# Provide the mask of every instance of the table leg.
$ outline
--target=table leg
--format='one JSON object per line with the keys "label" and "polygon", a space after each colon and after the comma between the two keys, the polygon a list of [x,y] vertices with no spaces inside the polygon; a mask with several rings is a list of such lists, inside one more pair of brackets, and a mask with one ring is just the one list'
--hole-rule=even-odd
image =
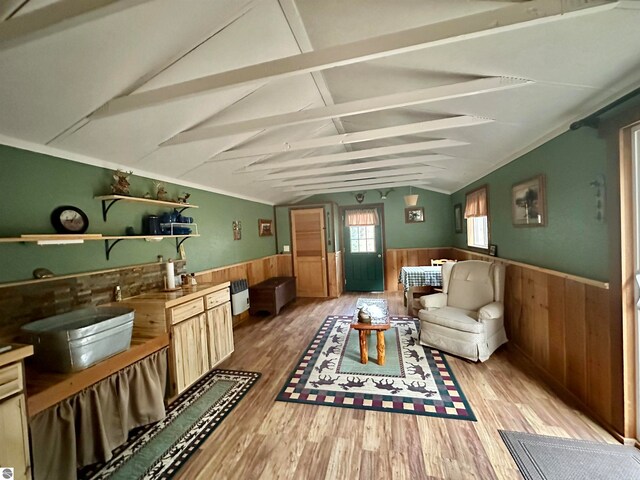
{"label": "table leg", "polygon": [[360,343],[360,347],[361,363],[366,364],[367,364],[368,360],[368,336],[366,331],[362,330],[361,329],[359,333]]}
{"label": "table leg", "polygon": [[377,334],[377,346],[378,360],[378,364],[382,366],[385,364],[385,348],[384,331],[378,329]]}

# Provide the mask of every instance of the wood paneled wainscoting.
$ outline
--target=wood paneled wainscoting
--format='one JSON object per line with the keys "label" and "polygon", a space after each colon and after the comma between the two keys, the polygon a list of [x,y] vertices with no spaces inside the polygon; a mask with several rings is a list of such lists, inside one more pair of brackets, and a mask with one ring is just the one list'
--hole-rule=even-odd
{"label": "wood paneled wainscoting", "polygon": [[343,258],[342,251],[335,252],[330,252],[327,254],[328,262],[328,281],[329,297],[336,298],[340,296],[344,289],[343,266]]}
{"label": "wood paneled wainscoting", "polygon": [[505,320],[509,341],[508,346],[525,358],[556,391],[577,404],[619,437],[623,431],[623,388],[621,380],[622,362],[621,338],[611,333],[617,331],[614,324],[622,320],[611,313],[610,303],[612,299],[608,284],[530,265],[452,248],[450,254],[452,258],[459,260],[475,259],[500,262],[506,264],[505,305]]}
{"label": "wood paneled wainscoting", "polygon": [[[282,255],[278,254],[231,265],[224,266],[195,273],[198,283],[211,283],[218,284],[223,282],[243,279],[247,279],[250,287],[272,277],[283,276],[293,276],[292,270],[291,255],[286,254]],[[248,311],[233,317],[234,326],[249,317]]]}

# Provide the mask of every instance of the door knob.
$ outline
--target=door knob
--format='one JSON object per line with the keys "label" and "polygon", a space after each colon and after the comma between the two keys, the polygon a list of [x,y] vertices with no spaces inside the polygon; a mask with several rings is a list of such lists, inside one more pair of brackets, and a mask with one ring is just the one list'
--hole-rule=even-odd
{"label": "door knob", "polygon": [[378,254],[377,257],[380,258],[381,258],[381,254]]}

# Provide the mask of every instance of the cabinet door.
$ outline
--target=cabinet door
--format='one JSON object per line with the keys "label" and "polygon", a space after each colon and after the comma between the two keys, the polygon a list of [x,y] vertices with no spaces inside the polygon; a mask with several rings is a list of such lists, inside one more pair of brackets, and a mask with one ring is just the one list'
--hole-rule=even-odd
{"label": "cabinet door", "polygon": [[14,477],[16,480],[31,479],[31,471],[27,431],[25,398],[23,394],[4,400],[0,404],[0,446],[0,466],[14,468]]}
{"label": "cabinet door", "polygon": [[182,392],[191,385],[209,370],[209,360],[207,342],[207,317],[204,313],[181,322],[172,327],[172,336],[171,343],[173,360],[174,382],[173,394],[178,394]]}
{"label": "cabinet door", "polygon": [[210,365],[212,367],[219,363],[234,350],[232,319],[230,303],[228,302],[213,309],[207,311],[208,334],[209,352]]}

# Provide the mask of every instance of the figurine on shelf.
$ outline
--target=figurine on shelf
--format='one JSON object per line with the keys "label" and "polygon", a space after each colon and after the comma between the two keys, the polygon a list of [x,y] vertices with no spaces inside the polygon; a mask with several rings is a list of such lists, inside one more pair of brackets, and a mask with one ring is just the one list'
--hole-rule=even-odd
{"label": "figurine on shelf", "polygon": [[162,182],[153,181],[154,184],[156,192],[156,199],[159,200],[164,201],[168,201],[168,193],[165,188],[165,184]]}
{"label": "figurine on shelf", "polygon": [[129,196],[130,194],[129,190],[130,184],[128,178],[133,172],[131,171],[127,172],[117,169],[113,174],[113,178],[115,181],[111,186],[111,190],[113,194],[120,195],[124,195]]}
{"label": "figurine on shelf", "polygon": [[187,204],[188,202],[188,200],[191,194],[186,192],[185,192],[178,196],[177,201],[179,203]]}

